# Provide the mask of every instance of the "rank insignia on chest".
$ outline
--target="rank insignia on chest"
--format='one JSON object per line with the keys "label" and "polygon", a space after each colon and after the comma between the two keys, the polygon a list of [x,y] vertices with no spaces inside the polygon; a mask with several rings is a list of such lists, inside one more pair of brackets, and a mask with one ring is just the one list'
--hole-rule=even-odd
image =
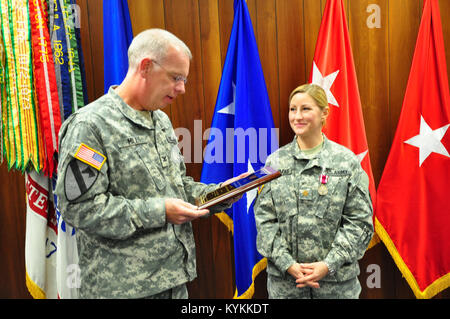
{"label": "rank insignia on chest", "polygon": [[74,157],[83,162],[98,170],[100,170],[106,160],[106,156],[103,155],[97,151],[89,147],[83,143],[81,143],[74,156]]}
{"label": "rank insignia on chest", "polygon": [[164,156],[161,157],[161,159],[162,167],[164,168],[168,167],[169,163],[169,157],[164,155]]}

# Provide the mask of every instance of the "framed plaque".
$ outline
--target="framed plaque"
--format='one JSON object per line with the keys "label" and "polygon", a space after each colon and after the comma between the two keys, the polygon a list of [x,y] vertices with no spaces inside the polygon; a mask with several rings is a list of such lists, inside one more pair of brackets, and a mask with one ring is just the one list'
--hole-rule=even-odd
{"label": "framed plaque", "polygon": [[268,182],[281,176],[280,172],[268,166],[266,166],[257,171],[254,172],[247,176],[237,180],[230,184],[217,188],[217,189],[199,197],[196,199],[195,203],[199,209],[208,208],[221,203],[227,200],[240,195],[245,192],[252,190],[260,185]]}

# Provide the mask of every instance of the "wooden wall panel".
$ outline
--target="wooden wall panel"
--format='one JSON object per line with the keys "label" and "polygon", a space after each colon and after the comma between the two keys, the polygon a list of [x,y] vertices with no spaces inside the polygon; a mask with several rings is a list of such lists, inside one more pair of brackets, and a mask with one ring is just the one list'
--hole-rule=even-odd
{"label": "wooden wall panel", "polygon": [[260,60],[263,67],[264,76],[266,84],[274,121],[275,127],[280,127],[279,111],[277,107],[279,99],[278,63],[277,48],[276,0],[256,0],[256,19],[261,22],[254,26],[256,40],[258,44]]}
{"label": "wooden wall panel", "polygon": [[[189,77],[189,82],[186,88],[186,93],[178,97],[171,106],[172,110],[172,120],[174,127],[179,127],[188,128],[192,133],[194,124],[193,120],[198,119],[203,120],[203,105],[204,101],[203,78],[201,53],[199,15],[198,1],[194,0],[166,0],[164,3],[166,29],[175,34],[188,45],[192,53],[196,58],[191,61]],[[185,116],[188,112],[190,116]]]}
{"label": "wooden wall panel", "polygon": [[[102,0],[78,0],[77,3],[79,3],[82,11],[80,32],[82,40],[83,51],[85,58],[87,81],[93,81],[92,83],[88,82],[88,94],[94,94],[92,95],[88,95],[90,101],[94,100],[104,93],[104,79],[103,58],[104,54],[103,47],[103,23],[102,8],[103,10]],[[92,74],[88,74],[88,70],[91,70]],[[87,9],[87,13],[83,11]]]}
{"label": "wooden wall panel", "polygon": [[133,34],[136,35],[141,32],[149,28],[160,28],[165,29],[164,0],[133,0],[128,3],[129,7],[130,17],[132,22]]}
{"label": "wooden wall panel", "polygon": [[219,4],[215,1],[202,0],[199,2],[200,18],[201,54],[202,60],[203,85],[205,93],[204,96],[204,128],[209,128],[211,125],[218,90],[220,85],[222,66],[220,40],[221,40],[219,24]]}
{"label": "wooden wall panel", "polygon": [[304,27],[303,27],[305,42],[305,76],[306,82],[309,78],[312,67],[315,50],[315,45],[317,40],[323,12],[323,8],[325,8],[321,6],[321,1],[313,0],[303,0],[303,5]]}
{"label": "wooden wall panel", "polygon": [[25,198],[26,197],[24,176],[20,172],[12,171],[8,172],[6,162],[0,165],[0,263],[0,298],[30,298],[25,283],[25,258],[24,254],[25,236],[26,213]]}
{"label": "wooden wall panel", "polygon": [[230,38],[233,21],[234,16],[233,1],[225,0],[217,0],[219,12],[218,12],[220,39],[220,52],[222,64],[223,66],[226,56],[227,52],[228,44]]}
{"label": "wooden wall panel", "polygon": [[[374,176],[377,185],[381,176],[397,126],[416,42],[424,0],[344,0],[345,9],[353,52]],[[199,146],[204,147],[203,132],[210,127],[233,20],[233,0],[129,0],[129,6],[134,35],[151,27],[165,28],[173,32],[188,44],[193,54],[186,94],[164,110],[171,118],[175,128],[187,128],[191,134],[191,159],[187,166],[189,174],[199,181],[201,170]],[[280,146],[290,142],[293,137],[288,121],[287,98],[292,89],[308,80],[314,54],[317,37],[326,0],[247,0],[254,29],[275,123],[279,130]],[[15,171],[7,173],[4,163],[0,167],[0,255],[8,257],[0,259],[0,297],[28,297],[24,281],[25,195],[23,176]],[[234,274],[233,242],[230,234],[216,217],[194,221],[193,226],[197,249],[198,278],[188,285],[191,298],[231,298],[234,294],[233,278]],[[415,298],[384,246],[381,242],[368,251],[360,262],[361,270],[362,298]],[[103,94],[103,49],[102,0],[78,0],[81,10],[81,31],[90,102]],[[450,1],[439,0],[447,61],[447,68],[450,73],[450,20],[446,18],[450,12]],[[368,28],[368,5],[377,5],[380,9],[380,28]],[[371,289],[367,283],[373,265],[379,266],[381,274],[381,287]],[[257,279],[255,297],[263,298],[267,297],[265,281],[266,275],[264,271]],[[449,288],[435,298],[450,298]],[[201,130],[195,131],[194,120],[201,120]]]}
{"label": "wooden wall panel", "polygon": [[442,25],[444,37],[444,42],[446,55],[447,67],[448,74],[450,74],[450,35],[450,24],[450,20],[448,17],[450,13],[450,1],[446,0],[439,0],[440,9]]}
{"label": "wooden wall panel", "polygon": [[92,83],[95,83],[94,77],[93,64],[93,58],[91,44],[91,39],[88,33],[90,29],[90,24],[88,12],[88,4],[86,0],[78,1],[78,5],[80,6],[80,15],[81,13],[80,22],[80,30],[83,30],[81,37],[81,43],[83,50],[83,55],[85,62],[85,66],[86,82],[92,84],[87,86],[87,92],[89,100],[91,100],[96,96],[95,87]]}
{"label": "wooden wall panel", "polygon": [[[372,0],[367,0],[363,1],[350,2],[349,10],[350,14],[348,18],[349,30],[354,56],[355,67],[358,77],[358,83],[365,124],[367,139],[368,141],[375,182],[378,183],[382,173],[382,169],[388,155],[388,148],[386,147],[390,142],[389,132],[383,128],[386,126],[384,120],[389,111],[389,101],[388,97],[389,89],[389,71],[387,61],[389,57],[388,28],[388,0],[382,0],[374,1]],[[377,5],[380,9],[380,28],[369,28],[367,20],[372,13],[367,13],[366,9],[370,5]]]}
{"label": "wooden wall panel", "polygon": [[[278,62],[279,84],[279,98],[280,136],[280,146],[285,145],[293,139],[293,134],[288,121],[288,98],[292,90],[299,85],[305,83],[307,80],[305,76],[305,45],[303,28],[304,22],[302,11],[303,7],[303,0],[293,0],[289,1],[281,0],[276,0],[277,20],[277,46]],[[272,105],[272,109],[278,106]]]}
{"label": "wooden wall panel", "polygon": [[392,141],[394,136],[398,121],[411,65],[419,27],[422,8],[419,1],[415,0],[390,0],[389,4],[389,78],[390,88],[389,95],[389,123],[390,141]]}

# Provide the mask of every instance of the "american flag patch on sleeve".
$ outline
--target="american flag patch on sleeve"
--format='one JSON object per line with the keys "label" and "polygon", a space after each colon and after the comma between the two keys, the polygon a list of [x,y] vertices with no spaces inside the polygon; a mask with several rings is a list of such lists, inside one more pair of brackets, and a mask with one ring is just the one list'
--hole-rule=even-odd
{"label": "american flag patch on sleeve", "polygon": [[100,170],[106,160],[106,156],[103,155],[97,151],[89,147],[83,143],[82,142],[75,154],[74,157],[83,162],[93,167],[98,170]]}

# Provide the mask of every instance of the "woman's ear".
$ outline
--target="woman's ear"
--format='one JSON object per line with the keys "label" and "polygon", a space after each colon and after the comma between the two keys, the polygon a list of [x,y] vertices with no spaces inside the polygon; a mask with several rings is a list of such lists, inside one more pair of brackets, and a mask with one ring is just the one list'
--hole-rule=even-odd
{"label": "woman's ear", "polygon": [[322,121],[322,125],[325,125],[327,117],[328,117],[329,113],[329,108],[328,106],[326,107],[323,109],[322,108],[322,113],[321,117]]}

